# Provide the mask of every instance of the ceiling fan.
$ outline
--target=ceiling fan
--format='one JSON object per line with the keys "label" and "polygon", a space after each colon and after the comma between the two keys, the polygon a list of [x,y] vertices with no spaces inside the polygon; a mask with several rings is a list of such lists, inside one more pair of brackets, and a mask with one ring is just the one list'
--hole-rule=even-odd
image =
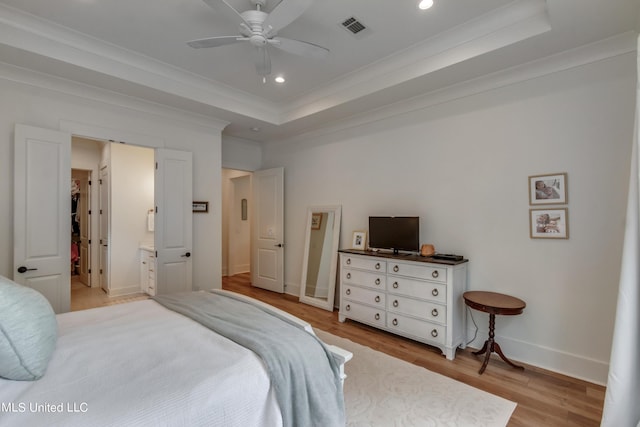
{"label": "ceiling fan", "polygon": [[225,14],[226,18],[239,25],[239,35],[214,37],[188,41],[188,45],[194,48],[209,48],[247,41],[254,46],[254,60],[257,72],[263,79],[271,73],[271,62],[268,47],[273,46],[286,52],[313,58],[325,58],[329,50],[319,45],[277,36],[277,32],[288,25],[296,19],[312,4],[314,0],[282,0],[270,13],[262,12],[267,0],[250,0],[256,10],[248,10],[241,13],[235,9],[225,0],[202,0],[208,5],[221,13]]}

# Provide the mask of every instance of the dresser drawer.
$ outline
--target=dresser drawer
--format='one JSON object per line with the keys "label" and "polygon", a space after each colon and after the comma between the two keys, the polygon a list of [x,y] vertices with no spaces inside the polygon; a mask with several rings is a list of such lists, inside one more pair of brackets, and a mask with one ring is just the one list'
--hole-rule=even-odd
{"label": "dresser drawer", "polygon": [[387,302],[387,310],[395,313],[407,315],[435,322],[442,324],[446,324],[446,306],[425,301],[421,301],[409,298],[392,295],[388,295]]}
{"label": "dresser drawer", "polygon": [[388,276],[388,292],[399,295],[408,296],[427,300],[444,304],[446,304],[446,293],[447,289],[446,284],[427,282],[392,276]]}
{"label": "dresser drawer", "polygon": [[447,277],[447,269],[442,267],[435,267],[424,265],[410,264],[398,262],[389,262],[387,267],[389,275],[397,275],[413,277],[427,280],[436,281],[442,283],[446,283]]}
{"label": "dresser drawer", "polygon": [[342,297],[346,300],[354,301],[369,305],[375,306],[379,306],[384,311],[386,299],[384,292],[378,292],[374,290],[371,290],[354,286],[347,286],[342,289],[344,289]]}
{"label": "dresser drawer", "polygon": [[365,306],[351,301],[345,301],[343,304],[343,310],[341,310],[341,315],[380,328],[384,328],[386,321],[384,307],[377,308]]}
{"label": "dresser drawer", "polygon": [[379,272],[385,274],[387,265],[386,261],[375,259],[364,258],[353,256],[343,256],[342,259],[342,267],[349,268],[353,268],[365,270],[369,270]]}
{"label": "dresser drawer", "polygon": [[375,289],[386,290],[386,275],[364,271],[348,269],[343,269],[341,273],[341,283],[346,284],[354,284]]}
{"label": "dresser drawer", "polygon": [[417,337],[421,339],[439,344],[444,344],[446,336],[446,328],[445,326],[416,319],[404,316],[394,313],[387,313],[387,327],[392,331],[390,332],[405,333]]}

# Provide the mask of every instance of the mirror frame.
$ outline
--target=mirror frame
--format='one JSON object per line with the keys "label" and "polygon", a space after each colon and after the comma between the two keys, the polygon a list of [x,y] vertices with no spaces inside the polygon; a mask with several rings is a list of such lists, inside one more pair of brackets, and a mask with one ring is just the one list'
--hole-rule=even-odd
{"label": "mirror frame", "polygon": [[[300,290],[299,301],[311,305],[330,311],[334,311],[334,306],[337,266],[337,262],[341,222],[341,205],[327,205],[325,206],[309,206],[307,210],[307,215],[302,273],[302,278],[300,286]],[[329,288],[326,302],[322,299],[307,296],[305,292],[306,288],[309,251],[311,236],[312,214],[317,212],[326,213],[334,213],[333,232],[332,239],[333,245],[331,253],[331,265],[329,275]]]}

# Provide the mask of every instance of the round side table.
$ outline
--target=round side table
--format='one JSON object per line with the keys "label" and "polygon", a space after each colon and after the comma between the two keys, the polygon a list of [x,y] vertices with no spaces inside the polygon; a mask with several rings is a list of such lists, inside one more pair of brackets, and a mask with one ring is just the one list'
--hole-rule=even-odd
{"label": "round side table", "polygon": [[478,373],[481,374],[485,371],[492,353],[496,352],[506,363],[515,368],[524,370],[523,366],[516,365],[507,358],[503,353],[498,343],[494,341],[495,333],[495,315],[517,315],[521,314],[526,306],[526,304],[523,300],[507,295],[493,292],[481,291],[467,291],[463,295],[466,305],[476,310],[489,313],[489,336],[480,350],[472,353],[475,355],[485,354],[484,361]]}

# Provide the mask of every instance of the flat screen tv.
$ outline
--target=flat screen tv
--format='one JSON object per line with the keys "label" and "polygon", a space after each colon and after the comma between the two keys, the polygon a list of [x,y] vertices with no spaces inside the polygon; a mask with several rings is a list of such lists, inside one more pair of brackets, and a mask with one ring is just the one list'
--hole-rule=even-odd
{"label": "flat screen tv", "polygon": [[406,251],[415,252],[419,251],[419,217],[415,217],[369,216],[369,247],[376,249],[385,249],[392,250],[396,255],[400,251]]}

